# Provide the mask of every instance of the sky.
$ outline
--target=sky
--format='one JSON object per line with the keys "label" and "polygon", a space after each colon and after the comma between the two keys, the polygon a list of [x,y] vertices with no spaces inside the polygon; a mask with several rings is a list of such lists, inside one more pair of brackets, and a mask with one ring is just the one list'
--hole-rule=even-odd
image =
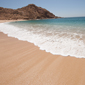
{"label": "sky", "polygon": [[54,14],[54,15],[62,17],[80,17],[85,16],[85,0],[0,0],[0,7],[9,8],[15,9],[23,7],[28,5],[29,4],[34,4],[38,6],[46,9]]}

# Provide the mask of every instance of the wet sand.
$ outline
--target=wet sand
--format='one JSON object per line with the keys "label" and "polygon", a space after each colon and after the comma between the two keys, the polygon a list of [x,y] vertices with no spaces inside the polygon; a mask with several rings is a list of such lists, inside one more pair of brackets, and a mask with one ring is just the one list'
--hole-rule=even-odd
{"label": "wet sand", "polygon": [[85,59],[81,59],[73,57],[65,57],[58,55],[53,55],[44,51],[38,49],[40,48],[37,47],[30,43],[25,41],[21,41],[15,38],[9,37],[7,35],[0,32],[0,85],[85,85]]}

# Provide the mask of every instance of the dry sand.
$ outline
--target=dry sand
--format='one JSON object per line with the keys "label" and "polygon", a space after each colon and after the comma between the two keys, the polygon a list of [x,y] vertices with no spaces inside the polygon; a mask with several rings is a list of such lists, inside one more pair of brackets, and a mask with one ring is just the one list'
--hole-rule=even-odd
{"label": "dry sand", "polygon": [[25,41],[21,41],[17,39],[10,37],[7,36],[7,35],[0,32],[0,85],[85,85],[85,59],[80,59],[73,57],[65,57],[61,56],[53,55],[44,51],[40,50],[39,49],[37,46],[35,46],[32,44]]}
{"label": "dry sand", "polygon": [[19,20],[0,20],[0,23],[8,22],[19,21],[26,21],[22,19],[17,19]]}

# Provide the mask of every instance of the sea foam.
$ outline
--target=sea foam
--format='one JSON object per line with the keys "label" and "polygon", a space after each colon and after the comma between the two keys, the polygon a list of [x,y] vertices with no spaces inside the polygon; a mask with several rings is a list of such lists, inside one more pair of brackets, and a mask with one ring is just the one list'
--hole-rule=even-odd
{"label": "sea foam", "polygon": [[[37,31],[39,33],[36,33],[36,29],[35,31],[31,31],[24,29],[22,29],[18,27],[11,25],[8,23],[0,23],[0,31],[8,35],[8,36],[18,38],[20,40],[27,41],[33,43],[35,43],[33,44],[37,46],[42,50],[46,50],[44,51],[49,52],[53,54],[53,55],[57,55],[68,56],[79,58],[85,58],[85,42],[81,39],[83,35],[81,33],[80,35],[76,33],[71,33],[67,32],[69,33],[63,32],[61,33],[56,31],[56,33],[55,31],[53,35],[52,30],[48,30],[47,33],[48,34],[43,34],[43,30],[40,29],[40,31]],[[28,27],[33,29],[35,28],[32,27]],[[49,34],[52,33],[51,35]]]}

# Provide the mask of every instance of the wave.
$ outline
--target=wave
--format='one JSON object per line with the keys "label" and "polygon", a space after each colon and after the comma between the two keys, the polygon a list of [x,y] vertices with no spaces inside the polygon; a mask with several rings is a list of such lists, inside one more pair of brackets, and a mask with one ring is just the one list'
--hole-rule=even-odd
{"label": "wave", "polygon": [[[20,28],[9,24],[7,23],[0,23],[0,31],[8,35],[9,36],[17,38],[20,40],[27,41],[33,43],[35,43],[33,44],[37,46],[42,50],[46,50],[44,51],[49,52],[53,54],[53,55],[57,55],[68,56],[79,58],[85,58],[85,41],[83,39],[84,35],[83,37],[83,34],[72,33],[68,32],[61,32],[55,31],[57,32],[52,32],[52,30],[46,31],[48,32],[46,33],[43,32],[47,32],[42,29],[40,29],[40,32],[38,29],[36,33],[36,30],[32,30],[31,32],[31,30],[23,29]],[[35,28],[29,26],[28,28],[35,29]]]}

